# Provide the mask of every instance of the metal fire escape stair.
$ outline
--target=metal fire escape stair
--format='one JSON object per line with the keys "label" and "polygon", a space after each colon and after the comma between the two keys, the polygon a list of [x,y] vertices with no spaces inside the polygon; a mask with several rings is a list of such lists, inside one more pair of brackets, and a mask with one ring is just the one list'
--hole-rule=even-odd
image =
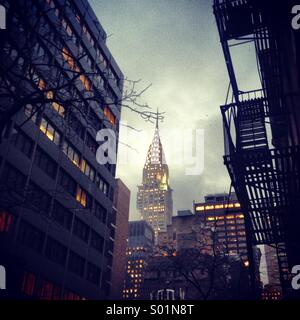
{"label": "metal fire escape stair", "polygon": [[264,99],[260,99],[252,100],[243,102],[239,104],[238,111],[238,124],[239,128],[237,145],[237,149],[246,150],[253,150],[259,148],[267,148],[268,146],[267,136],[265,124],[264,120],[263,103]]}
{"label": "metal fire escape stair", "polygon": [[[244,211],[248,213],[248,231],[251,235],[252,245],[263,244],[276,244],[282,288],[287,287],[289,277],[287,256],[284,241],[285,237],[282,217],[286,203],[285,196],[289,191],[285,181],[286,177],[282,171],[291,150],[269,149],[266,126],[266,118],[273,117],[276,113],[281,111],[279,83],[280,77],[280,70],[278,66],[278,61],[276,40],[270,33],[262,12],[249,0],[215,0],[214,11],[235,102],[221,107],[223,118],[225,138],[225,155],[224,159],[234,187]],[[260,75],[263,87],[261,96],[244,100],[244,93],[239,90],[229,46],[233,40],[235,45],[253,41],[256,50],[258,62],[260,66]],[[259,91],[255,90],[250,93]]]}

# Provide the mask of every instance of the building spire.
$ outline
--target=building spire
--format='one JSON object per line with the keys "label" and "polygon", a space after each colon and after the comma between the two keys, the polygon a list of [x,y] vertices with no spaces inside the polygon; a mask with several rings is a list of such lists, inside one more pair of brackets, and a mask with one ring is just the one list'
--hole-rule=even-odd
{"label": "building spire", "polygon": [[159,113],[159,112],[157,107],[156,118],[156,129],[158,129],[158,125]]}

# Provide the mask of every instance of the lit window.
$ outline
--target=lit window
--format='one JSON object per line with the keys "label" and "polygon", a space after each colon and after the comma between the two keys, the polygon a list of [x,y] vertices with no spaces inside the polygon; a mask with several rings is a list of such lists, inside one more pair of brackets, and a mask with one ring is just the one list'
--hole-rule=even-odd
{"label": "lit window", "polygon": [[46,88],[46,84],[44,80],[43,79],[39,79],[38,83],[38,87],[40,90],[44,90]]}
{"label": "lit window", "polygon": [[77,188],[76,196],[76,200],[84,207],[88,206],[87,205],[87,196],[85,191],[79,186]]}
{"label": "lit window", "polygon": [[81,74],[80,77],[80,79],[83,85],[87,91],[91,91],[92,89],[92,85],[90,81],[85,75]]}
{"label": "lit window", "polygon": [[114,115],[111,111],[106,105],[104,108],[104,115],[112,125],[115,125],[116,123],[116,119]]}
{"label": "lit window", "polygon": [[53,141],[55,144],[59,145],[60,143],[60,135],[54,127],[44,118],[42,118],[40,126],[40,130],[47,136],[49,140]]}

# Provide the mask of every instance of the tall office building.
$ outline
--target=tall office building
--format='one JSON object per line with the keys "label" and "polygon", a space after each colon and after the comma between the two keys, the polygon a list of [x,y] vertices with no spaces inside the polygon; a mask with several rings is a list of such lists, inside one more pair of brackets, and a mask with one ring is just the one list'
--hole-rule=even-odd
{"label": "tall office building", "polygon": [[270,246],[264,245],[265,251],[265,255],[267,271],[268,279],[268,284],[272,286],[279,287],[280,287],[280,278],[278,262],[277,253],[276,248]]}
{"label": "tall office building", "polygon": [[129,223],[128,244],[126,253],[127,257],[126,275],[124,284],[123,297],[125,300],[140,299],[141,297],[141,288],[143,284],[145,270],[147,266],[148,260],[153,251],[154,247],[155,237],[154,230],[148,222],[144,221],[131,221]]}
{"label": "tall office building", "polygon": [[260,287],[261,283],[259,270],[261,258],[261,250],[255,246],[252,248],[252,252],[249,253],[247,242],[245,224],[245,217],[235,193],[231,193],[230,197],[226,194],[214,194],[205,196],[205,203],[195,203],[194,206],[195,214],[200,216],[203,222],[214,230],[216,236],[215,240],[222,251],[233,256],[240,256],[245,266],[249,268],[250,262],[249,256],[253,257],[253,261],[257,286]]}
{"label": "tall office building", "polygon": [[[33,1],[17,0],[4,2],[7,8],[7,28],[1,36],[0,54],[1,68],[0,80],[1,100],[1,126],[6,120],[6,126],[1,138],[0,155],[0,182],[1,186],[0,203],[0,264],[7,269],[7,290],[0,292],[10,298],[31,299],[66,299],[70,300],[87,299],[105,299],[110,293],[115,219],[117,215],[113,205],[115,184],[115,164],[100,165],[96,160],[96,152],[99,146],[95,134],[102,128],[110,128],[118,135],[119,127],[120,107],[117,103],[122,97],[123,76],[106,45],[106,34],[87,0],[57,0]],[[23,101],[28,101],[26,107],[17,110]],[[4,96],[11,97],[5,100]]]}
{"label": "tall office building", "polygon": [[130,191],[121,179],[117,179],[117,184],[115,192],[114,203],[116,210],[116,221],[115,228],[111,230],[113,230],[112,238],[114,239],[114,249],[113,256],[112,273],[112,277],[111,294],[110,295],[111,299],[121,299],[123,290],[125,275],[125,268],[127,261],[126,256],[126,252],[128,241],[129,212],[130,202]]}
{"label": "tall office building", "polygon": [[159,232],[165,232],[167,229],[167,225],[171,224],[173,205],[172,194],[172,190],[169,184],[169,170],[165,160],[165,156],[160,138],[158,124],[158,119],[157,121],[153,140],[149,147],[145,165],[143,171],[143,178],[142,185],[138,187],[137,202],[137,207],[141,215],[141,219],[148,221],[154,230],[156,238]]}
{"label": "tall office building", "polygon": [[247,246],[246,240],[244,216],[240,209],[240,205],[237,200],[229,200],[228,195],[224,194],[205,195],[205,203],[194,203],[195,214],[201,217],[203,222],[207,225],[209,225],[215,230],[216,236],[216,240],[225,252],[234,255],[240,255],[244,260],[246,264],[248,263]]}

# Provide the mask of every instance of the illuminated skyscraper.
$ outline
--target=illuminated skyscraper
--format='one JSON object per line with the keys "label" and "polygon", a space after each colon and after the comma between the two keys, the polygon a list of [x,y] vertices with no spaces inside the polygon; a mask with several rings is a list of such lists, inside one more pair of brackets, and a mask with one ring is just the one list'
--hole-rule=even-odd
{"label": "illuminated skyscraper", "polygon": [[173,207],[172,192],[169,183],[169,173],[168,166],[166,163],[163,149],[159,134],[158,121],[158,116],[157,118],[156,127],[152,143],[150,145],[148,151],[145,165],[143,171],[143,178],[142,185],[138,187],[137,202],[137,207],[141,215],[141,219],[148,221],[153,228],[156,236],[157,237],[158,232],[165,232],[167,229],[167,225],[171,224],[171,220]]}

